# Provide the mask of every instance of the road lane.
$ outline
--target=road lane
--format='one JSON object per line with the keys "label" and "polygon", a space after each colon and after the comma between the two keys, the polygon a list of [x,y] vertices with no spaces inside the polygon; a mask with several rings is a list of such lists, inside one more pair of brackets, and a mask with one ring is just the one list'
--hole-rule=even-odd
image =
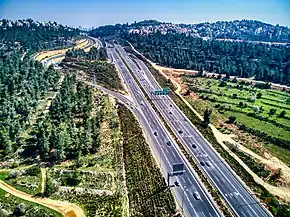
{"label": "road lane", "polygon": [[[154,135],[154,132],[157,132],[157,136],[153,136],[153,142],[151,145],[157,159],[159,159],[165,178],[168,170],[169,172],[173,163],[178,163],[183,162],[185,165],[185,172],[182,180],[179,176],[172,179],[174,180],[177,178],[181,186],[185,187],[188,191],[184,191],[179,187],[174,187],[173,190],[175,196],[181,207],[183,205],[186,216],[220,216],[208,195],[208,194],[203,185],[195,176],[186,158],[181,154],[179,149],[176,148],[177,146],[153,109],[146,99],[143,93],[135,82],[131,74],[122,60],[113,48],[107,48],[109,56],[112,57],[112,61],[116,64],[117,68],[121,73],[124,80],[132,97],[134,102],[143,114],[147,123],[142,123],[142,127],[148,131],[147,135]],[[201,198],[201,200],[195,200],[193,193],[194,191],[198,191]],[[166,145],[166,141],[171,141],[171,146]],[[183,199],[188,197],[188,200]]]}
{"label": "road lane", "polygon": [[[258,202],[254,197],[240,181],[228,165],[216,152],[206,140],[201,136],[183,113],[171,99],[169,96],[156,96],[152,97],[151,92],[161,88],[145,64],[141,60],[135,59],[134,63],[121,46],[116,46],[123,58],[130,67],[132,71],[144,88],[145,92],[153,99],[152,101],[162,115],[175,133],[178,138],[183,142],[190,151],[192,155],[196,158],[198,162],[208,161],[212,167],[204,166],[199,165],[201,168],[219,190],[234,212],[239,216],[270,216],[267,210],[262,206]],[[191,144],[198,144],[198,148],[193,148]],[[171,115],[167,111],[170,106]],[[182,129],[182,133],[177,132]],[[138,68],[135,63],[135,61],[139,66]]]}

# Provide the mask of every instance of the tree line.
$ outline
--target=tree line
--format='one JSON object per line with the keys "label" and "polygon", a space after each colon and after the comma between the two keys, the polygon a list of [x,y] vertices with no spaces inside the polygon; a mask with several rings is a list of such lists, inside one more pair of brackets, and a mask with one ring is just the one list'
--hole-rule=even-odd
{"label": "tree line", "polygon": [[212,40],[204,40],[201,38],[196,38],[182,34],[162,34],[158,32],[146,35],[133,34],[123,34],[122,37],[130,42],[149,59],[162,65],[179,68],[198,70],[202,73],[204,71],[227,74],[226,76],[253,77],[257,80],[265,81],[290,85],[290,47],[285,46],[271,45],[243,42],[236,42]]}
{"label": "tree line", "polygon": [[1,34],[0,44],[4,42],[10,46],[19,46],[22,51],[30,50],[37,51],[45,49],[52,49],[56,47],[63,46],[70,44],[70,40],[79,35],[80,31],[79,29],[61,25],[54,22],[50,22],[44,23],[40,22],[36,22],[31,19],[13,21],[5,19],[1,19],[0,22],[0,36]]}

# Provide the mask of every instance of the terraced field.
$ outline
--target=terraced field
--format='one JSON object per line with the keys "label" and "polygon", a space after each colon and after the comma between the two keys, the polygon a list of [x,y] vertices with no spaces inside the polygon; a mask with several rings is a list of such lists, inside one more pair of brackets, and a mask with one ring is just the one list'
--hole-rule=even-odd
{"label": "terraced field", "polygon": [[[203,78],[195,78],[188,76],[183,76],[183,82],[189,86],[190,94],[186,98],[197,111],[202,115],[206,107],[210,108],[212,111],[211,119],[213,124],[217,126],[223,133],[231,133],[236,129],[247,133],[256,137],[263,146],[271,153],[282,160],[287,164],[290,165],[290,106],[290,94],[282,91],[267,89],[262,89],[246,83],[239,83],[220,81],[215,79]],[[259,152],[257,146],[249,146],[254,152]],[[233,121],[234,125],[230,125]]]}

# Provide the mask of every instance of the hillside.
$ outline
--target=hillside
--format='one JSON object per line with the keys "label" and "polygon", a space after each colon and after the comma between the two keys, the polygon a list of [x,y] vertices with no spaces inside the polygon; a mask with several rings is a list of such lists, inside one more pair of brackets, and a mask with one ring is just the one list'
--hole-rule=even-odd
{"label": "hillside", "polygon": [[91,31],[91,34],[97,36],[106,36],[114,34],[125,33],[137,33],[142,35],[146,35],[152,33],[161,32],[162,34],[173,33],[184,33],[191,36],[196,37],[219,39],[245,40],[252,41],[277,42],[290,43],[290,29],[287,27],[276,25],[276,26],[258,21],[254,20],[243,20],[225,21],[221,21],[210,23],[209,22],[193,24],[185,24],[163,23],[158,21],[150,20],[146,20],[140,22],[129,24],[118,24],[114,26],[102,26]]}
{"label": "hillside", "polygon": [[0,45],[1,49],[8,47],[14,47],[25,51],[29,49],[36,51],[44,49],[49,49],[57,47],[61,47],[69,45],[71,42],[72,38],[78,36],[80,31],[77,29],[62,25],[55,22],[42,22],[34,21],[30,19],[13,21],[4,19],[0,20],[0,34],[1,36],[0,41]]}

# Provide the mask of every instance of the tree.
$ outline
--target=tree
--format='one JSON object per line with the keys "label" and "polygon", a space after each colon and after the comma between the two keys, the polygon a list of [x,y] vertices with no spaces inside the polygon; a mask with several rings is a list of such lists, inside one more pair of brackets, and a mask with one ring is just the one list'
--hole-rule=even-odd
{"label": "tree", "polygon": [[18,204],[15,208],[13,212],[13,215],[16,216],[24,216],[26,211],[26,207],[25,204],[21,203],[22,204]]}
{"label": "tree", "polygon": [[262,93],[260,91],[257,95],[257,99],[261,99],[262,97]]}
{"label": "tree", "polygon": [[286,115],[286,111],[284,110],[282,110],[278,116],[280,118],[284,118]]}
{"label": "tree", "polygon": [[54,193],[58,191],[59,187],[60,186],[58,182],[50,178],[50,177],[47,173],[47,180],[45,184],[44,195],[44,196],[48,197]]}
{"label": "tree", "polygon": [[268,114],[270,115],[268,116],[272,116],[276,113],[277,109],[272,108],[270,109]]}
{"label": "tree", "polygon": [[203,116],[204,121],[203,119],[203,125],[206,126],[210,123],[210,116],[212,111],[208,108],[206,108],[204,112],[204,118]]}
{"label": "tree", "polygon": [[230,72],[228,70],[226,73],[226,79],[228,79],[229,81],[230,77]]}
{"label": "tree", "polygon": [[235,123],[236,119],[236,117],[234,116],[229,116],[228,121],[226,122],[231,123]]}
{"label": "tree", "polygon": [[232,93],[232,98],[235,99],[239,98],[238,97],[238,96],[235,92],[233,95]]}

